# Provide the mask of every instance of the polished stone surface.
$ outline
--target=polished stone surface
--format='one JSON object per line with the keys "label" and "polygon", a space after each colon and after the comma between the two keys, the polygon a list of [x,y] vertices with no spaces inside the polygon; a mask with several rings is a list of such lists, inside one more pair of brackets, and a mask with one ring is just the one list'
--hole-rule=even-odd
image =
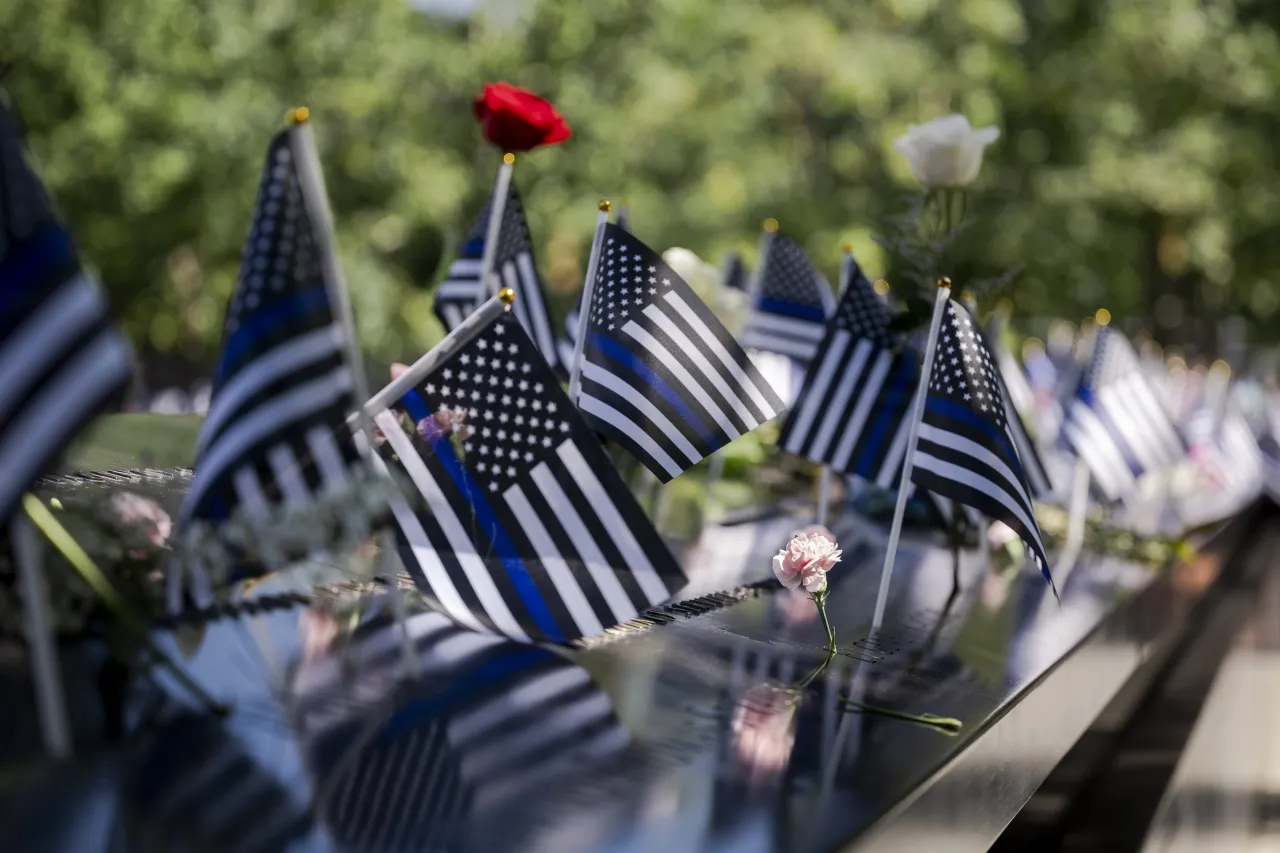
{"label": "polished stone surface", "polygon": [[[1060,583],[1060,608],[1037,574],[992,577],[978,552],[964,553],[953,595],[951,553],[917,540],[901,552],[884,635],[866,639],[882,554],[881,531],[847,513],[832,524],[846,552],[828,603],[839,649],[828,657],[816,610],[807,598],[773,588],[734,605],[579,650],[541,650],[454,633],[433,613],[412,619],[414,673],[405,680],[401,637],[375,607],[350,642],[337,642],[323,613],[294,611],[211,625],[189,666],[201,684],[236,707],[225,722],[185,718],[111,751],[87,752],[68,766],[30,771],[4,785],[0,829],[18,850],[277,850],[331,850],[590,851],[831,851],[862,843],[877,849],[985,849],[1098,711],[1218,572],[1214,556],[1162,573],[1087,555]],[[777,517],[708,529],[684,554],[691,580],[685,598],[768,577],[768,557],[805,518]],[[958,735],[864,708],[956,718],[963,723]]]}

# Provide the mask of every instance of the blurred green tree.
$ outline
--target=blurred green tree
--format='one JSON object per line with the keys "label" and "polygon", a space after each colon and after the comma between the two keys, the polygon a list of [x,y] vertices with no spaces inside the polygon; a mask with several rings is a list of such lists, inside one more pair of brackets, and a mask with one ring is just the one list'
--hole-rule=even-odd
{"label": "blurred green tree", "polygon": [[817,0],[532,0],[512,13],[492,0],[468,20],[432,20],[400,0],[228,0],[199,4],[170,0],[10,0],[0,6],[0,61],[11,64],[4,84],[29,131],[30,145],[86,257],[100,270],[127,330],[145,350],[207,364],[216,349],[266,142],[290,105],[311,106],[363,345],[376,360],[410,359],[442,334],[430,312],[431,288],[491,184],[498,154],[482,143],[468,104],[484,82],[503,78],[548,95],[574,125],[575,137],[563,146],[520,157],[515,175],[528,202],[541,265],[564,308],[580,284],[597,198],[627,199],[638,234],[658,248],[681,244],[714,261],[730,248],[753,252],[760,220],[774,215],[833,278],[841,244],[850,241],[869,272],[894,277],[871,237],[913,188],[908,168],[890,145],[906,126],[952,110],[1004,130],[975,188],[981,219],[964,241],[953,278],[959,283],[1017,265],[1025,270],[1009,294],[1022,317],[1084,316],[1100,305],[1169,341],[1209,348],[1219,316],[1242,311],[1267,339],[1280,301],[1280,175],[1273,149],[1280,126],[1280,12],[1261,0]]}

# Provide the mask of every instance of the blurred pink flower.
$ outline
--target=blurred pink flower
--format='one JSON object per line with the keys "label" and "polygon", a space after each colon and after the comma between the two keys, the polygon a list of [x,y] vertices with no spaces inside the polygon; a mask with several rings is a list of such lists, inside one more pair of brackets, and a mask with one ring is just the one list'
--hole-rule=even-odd
{"label": "blurred pink flower", "polygon": [[117,518],[126,525],[134,527],[150,542],[159,547],[165,546],[172,531],[172,520],[168,513],[157,503],[134,493],[123,491],[112,495],[109,501],[109,508]]}
{"label": "blurred pink flower", "polygon": [[746,771],[747,787],[753,790],[768,787],[785,766],[791,754],[795,739],[795,711],[798,698],[795,691],[775,682],[763,682],[750,687],[742,696],[734,709],[731,724],[734,755]]}
{"label": "blurred pink flower", "polygon": [[301,613],[299,628],[302,638],[304,660],[311,661],[323,655],[329,648],[338,635],[338,623],[331,613],[326,610],[311,608]]}
{"label": "blurred pink flower", "polygon": [[792,590],[802,587],[810,594],[822,593],[827,587],[826,575],[840,560],[841,551],[834,540],[822,532],[802,532],[793,536],[786,546],[773,558],[773,571],[783,586]]}

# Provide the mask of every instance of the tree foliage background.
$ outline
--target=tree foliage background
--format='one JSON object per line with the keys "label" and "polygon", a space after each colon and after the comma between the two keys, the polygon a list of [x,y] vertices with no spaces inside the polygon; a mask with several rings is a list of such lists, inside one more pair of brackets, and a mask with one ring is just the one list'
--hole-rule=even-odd
{"label": "tree foliage background", "polygon": [[485,81],[506,79],[552,98],[575,128],[569,144],[520,158],[515,175],[528,205],[542,269],[564,308],[581,283],[598,198],[627,199],[636,233],[659,249],[679,244],[714,262],[732,247],[753,255],[761,219],[776,216],[834,280],[841,245],[848,240],[869,272],[894,277],[871,238],[914,188],[906,164],[890,144],[907,126],[952,110],[1003,129],[975,188],[981,221],[965,238],[954,276],[957,282],[1022,265],[1011,297],[1026,326],[1040,331],[1048,317],[1080,318],[1102,305],[1130,326],[1197,351],[1212,350],[1222,317],[1239,312],[1268,340],[1280,302],[1280,160],[1273,151],[1280,134],[1280,6],[1271,0],[865,0],[494,0],[462,18],[429,17],[400,0],[10,0],[0,5],[0,62],[10,66],[3,82],[29,134],[29,144],[85,255],[100,270],[118,314],[156,373],[178,366],[194,377],[214,356],[267,141],[291,105],[310,105],[363,345],[376,361],[413,358],[442,335],[430,311],[431,291],[492,182],[498,154],[481,142],[469,105]]}

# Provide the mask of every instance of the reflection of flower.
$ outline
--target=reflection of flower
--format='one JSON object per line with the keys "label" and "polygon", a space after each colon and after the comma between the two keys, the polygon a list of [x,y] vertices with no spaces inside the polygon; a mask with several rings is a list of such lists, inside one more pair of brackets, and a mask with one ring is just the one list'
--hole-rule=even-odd
{"label": "reflection of flower", "polygon": [[170,516],[158,503],[131,492],[121,491],[111,496],[109,503],[112,513],[123,523],[134,528],[150,543],[159,547],[165,547],[172,530],[172,521]]}
{"label": "reflection of flower", "polygon": [[752,686],[745,692],[734,710],[731,722],[734,755],[747,769],[745,780],[748,788],[755,789],[782,770],[791,754],[795,739],[794,723],[796,706],[799,696],[793,689],[773,682],[764,682]]}
{"label": "reflection of flower", "polygon": [[481,124],[486,139],[504,151],[527,151],[539,146],[563,142],[571,136],[571,130],[563,118],[548,101],[526,89],[503,82],[486,85],[481,95],[477,97],[473,105],[473,112]]}
{"label": "reflection of flower", "polygon": [[1000,130],[994,127],[973,129],[965,115],[951,114],[928,122],[921,126],[910,125],[907,133],[894,142],[894,147],[905,156],[916,179],[926,189],[963,187],[973,182],[981,167],[984,149],[999,138]]}
{"label": "reflection of flower", "polygon": [[824,592],[827,587],[826,573],[839,563],[841,552],[834,541],[820,532],[804,532],[794,535],[786,546],[773,559],[773,570],[778,579],[787,589],[794,590],[801,586],[812,595]]}
{"label": "reflection of flower", "polygon": [[313,661],[325,654],[338,635],[338,622],[329,610],[313,607],[302,612],[299,623],[299,629],[302,640],[304,661]]}

